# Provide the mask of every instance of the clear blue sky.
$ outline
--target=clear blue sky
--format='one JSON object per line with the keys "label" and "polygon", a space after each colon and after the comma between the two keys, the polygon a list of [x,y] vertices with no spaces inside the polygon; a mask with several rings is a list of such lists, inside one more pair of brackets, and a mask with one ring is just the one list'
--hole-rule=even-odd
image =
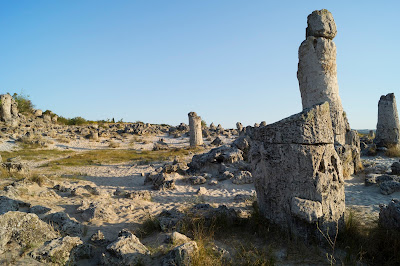
{"label": "clear blue sky", "polygon": [[353,129],[376,128],[377,106],[380,95],[394,92],[400,101],[400,1],[260,1],[214,0],[188,1],[158,0],[124,1],[120,0],[22,1],[0,0],[0,93],[13,92],[28,94],[36,107],[44,110],[49,109],[65,117],[81,116],[93,120],[110,118],[177,125],[181,122],[187,123],[187,113],[194,110],[208,123],[219,123],[226,127],[234,127],[237,120],[248,126],[263,120],[271,123],[301,111],[301,99],[296,76],[299,46],[304,39],[307,17],[313,10],[325,8],[331,11],[337,24],[338,33],[336,38],[339,88],[342,102]]}

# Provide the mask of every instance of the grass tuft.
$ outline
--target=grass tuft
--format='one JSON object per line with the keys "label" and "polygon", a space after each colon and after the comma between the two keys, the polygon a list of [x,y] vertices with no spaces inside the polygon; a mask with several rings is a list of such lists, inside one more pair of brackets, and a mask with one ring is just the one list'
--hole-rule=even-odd
{"label": "grass tuft", "polygon": [[364,263],[372,265],[400,265],[400,231],[385,229],[379,226],[377,220],[365,225],[365,217],[362,216],[354,211],[350,211],[346,216],[345,225],[345,230],[339,234],[337,243],[340,248],[346,251],[345,264],[353,264]]}
{"label": "grass tuft", "polygon": [[400,157],[400,146],[398,145],[394,145],[390,147],[389,147],[385,153],[386,156],[391,157]]}
{"label": "grass tuft", "polygon": [[136,233],[142,238],[151,235],[152,233],[161,231],[160,223],[159,222],[157,218],[152,216],[149,213],[148,217],[143,223],[140,227],[138,231]]}

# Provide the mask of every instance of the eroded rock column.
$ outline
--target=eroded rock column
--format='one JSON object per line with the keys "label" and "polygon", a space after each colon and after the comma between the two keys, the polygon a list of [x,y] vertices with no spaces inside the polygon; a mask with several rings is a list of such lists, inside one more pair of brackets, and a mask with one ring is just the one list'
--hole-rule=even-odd
{"label": "eroded rock column", "polygon": [[189,127],[190,141],[190,145],[191,147],[195,147],[203,144],[202,132],[201,123],[201,117],[199,116],[194,112],[190,112],[188,115],[189,119]]}
{"label": "eroded rock column", "polygon": [[344,175],[347,177],[361,169],[359,141],[354,130],[352,131],[349,124],[340,99],[337,78],[336,51],[336,46],[333,40],[337,33],[335,22],[331,13],[327,9],[313,11],[307,18],[306,39],[300,46],[299,51],[299,60],[297,76],[301,93],[303,109],[308,108],[326,101],[330,106],[330,114],[331,118],[336,150],[339,156],[344,163]]}
{"label": "eroded rock column", "polygon": [[345,144],[345,134],[349,126],[343,115],[343,110],[339,93],[337,78],[336,51],[336,46],[333,40],[337,33],[335,22],[331,13],[327,10],[323,10],[315,11],[310,14],[307,19],[306,39],[301,45],[299,49],[299,60],[297,76],[299,83],[302,100],[303,109],[312,107],[316,104],[320,104],[327,101],[330,106],[332,125],[336,143]]}
{"label": "eroded rock column", "polygon": [[2,94],[4,95],[0,95],[0,120],[9,124],[13,125],[17,123],[18,115],[18,111],[17,104],[10,94]]}
{"label": "eroded rock column", "polygon": [[251,134],[251,148],[249,154],[258,201],[261,213],[269,220],[295,234],[307,239],[313,238],[322,239],[322,235],[317,228],[317,224],[324,233],[333,236],[336,232],[336,226],[342,227],[345,208],[344,180],[342,170],[342,163],[335,150],[329,103],[324,103],[280,121],[263,127],[255,128]]}
{"label": "eroded rock column", "polygon": [[377,146],[386,147],[396,146],[400,144],[400,129],[399,120],[396,101],[394,93],[389,93],[389,94],[381,96],[378,105],[378,118],[376,136],[374,141]]}

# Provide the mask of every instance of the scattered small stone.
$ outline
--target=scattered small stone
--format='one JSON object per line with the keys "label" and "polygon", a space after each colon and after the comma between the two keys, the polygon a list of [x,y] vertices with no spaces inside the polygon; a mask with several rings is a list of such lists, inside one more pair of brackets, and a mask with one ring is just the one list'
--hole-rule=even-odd
{"label": "scattered small stone", "polygon": [[228,179],[232,179],[234,178],[234,174],[228,171],[226,171],[222,173],[219,177],[219,181],[227,180]]}
{"label": "scattered small stone", "polygon": [[251,195],[241,194],[239,194],[234,197],[234,201],[239,202],[254,201],[256,199],[255,196]]}
{"label": "scattered small stone", "polygon": [[234,177],[232,179],[232,183],[239,185],[244,184],[248,184],[253,183],[253,180],[251,172],[247,171],[241,171],[234,175]]}
{"label": "scattered small stone", "polygon": [[391,166],[392,174],[395,175],[400,175],[400,162],[394,162]]}
{"label": "scattered small stone", "polygon": [[119,234],[117,240],[110,244],[106,248],[107,252],[102,256],[102,263],[105,265],[137,265],[141,263],[145,265],[149,265],[150,259],[150,251],[140,241],[135,235],[130,232],[126,230],[122,230]]}
{"label": "scattered small stone", "polygon": [[164,242],[168,244],[177,245],[179,245],[192,241],[190,238],[180,233],[175,231],[176,232],[170,233],[172,234],[167,234],[166,238]]}
{"label": "scattered small stone", "polygon": [[176,265],[192,265],[193,257],[197,254],[198,250],[198,247],[195,241],[191,241],[191,242],[186,243],[179,246],[170,251],[164,259],[162,263],[163,266]]}
{"label": "scattered small stone", "polygon": [[216,137],[211,143],[211,145],[218,146],[222,145],[223,144],[222,140],[218,137]]}
{"label": "scattered small stone", "polygon": [[52,213],[46,216],[45,219],[47,222],[54,226],[56,230],[59,230],[70,236],[82,236],[83,232],[83,226],[73,218],[70,218],[68,214],[63,212],[55,212],[57,213]]}
{"label": "scattered small stone", "polygon": [[400,229],[400,201],[397,199],[392,199],[390,203],[387,206],[383,204],[380,205],[379,222],[380,225],[385,228],[392,229]]}
{"label": "scattered small stone", "polygon": [[34,205],[36,206],[32,206],[29,210],[30,213],[39,214],[43,214],[48,212],[52,210],[51,209],[40,205]]}
{"label": "scattered small stone", "polygon": [[380,183],[379,185],[380,189],[380,192],[385,195],[389,195],[395,192],[400,191],[400,182],[391,180],[387,181],[385,181]]}
{"label": "scattered small stone", "polygon": [[89,222],[95,219],[100,220],[106,221],[110,221],[113,220],[116,215],[112,207],[108,205],[104,204],[100,202],[83,202],[81,206],[76,210],[81,213],[82,219],[85,221],[89,221]]}
{"label": "scattered small stone", "polygon": [[214,186],[218,185],[219,182],[216,180],[210,180],[209,184],[210,186]]}
{"label": "scattered small stone", "polygon": [[30,207],[30,204],[17,200],[12,199],[5,196],[0,196],[0,215],[10,211],[18,211],[20,207]]}
{"label": "scattered small stone", "polygon": [[206,195],[207,193],[207,189],[205,187],[201,187],[197,190],[196,194],[199,195]]}
{"label": "scattered small stone", "polygon": [[107,242],[103,233],[101,233],[103,232],[99,230],[91,236],[90,241],[91,241],[96,244],[100,244],[100,245],[105,243]]}
{"label": "scattered small stone", "polygon": [[193,185],[198,185],[205,184],[207,181],[205,177],[201,176],[193,176],[189,178],[190,183]]}
{"label": "scattered small stone", "polygon": [[66,237],[54,239],[45,243],[44,245],[36,249],[30,253],[31,257],[41,262],[63,264],[74,264],[75,259],[71,254],[71,250],[75,247],[83,243],[79,237],[75,237],[65,236]]}

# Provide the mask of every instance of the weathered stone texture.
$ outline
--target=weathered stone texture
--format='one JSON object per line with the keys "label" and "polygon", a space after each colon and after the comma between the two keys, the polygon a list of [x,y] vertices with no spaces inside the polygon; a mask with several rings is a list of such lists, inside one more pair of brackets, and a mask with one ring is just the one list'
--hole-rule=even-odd
{"label": "weathered stone texture", "polygon": [[400,141],[400,127],[398,114],[396,101],[395,96],[392,92],[386,95],[382,95],[379,101],[378,106],[378,118],[376,136],[374,141],[376,145],[381,146],[389,147],[395,145],[399,145]]}
{"label": "weathered stone texture", "polygon": [[323,238],[316,226],[317,221],[323,233],[335,234],[337,225],[342,227],[345,207],[344,181],[341,161],[335,150],[333,133],[328,102],[280,121],[260,128],[255,128],[251,137],[250,159],[260,210],[263,215],[272,222],[290,230],[291,232],[306,238],[312,237]]}
{"label": "weathered stone texture", "polygon": [[57,233],[52,229],[50,225],[40,220],[36,214],[26,213],[21,212],[17,211],[10,211],[0,216],[0,254],[6,251],[6,245],[11,242],[15,242],[23,247],[34,244],[41,244],[45,241],[50,240],[53,238],[57,237]]}
{"label": "weathered stone texture", "polygon": [[349,126],[343,115],[343,110],[341,102],[337,80],[336,51],[336,47],[333,41],[325,38],[309,36],[302,44],[299,49],[299,61],[297,77],[298,77],[302,100],[303,109],[312,107],[313,105],[322,103],[326,101],[330,104],[330,109],[336,143],[345,144],[345,134]]}
{"label": "weathered stone texture", "polygon": [[190,146],[193,147],[198,146],[203,144],[202,132],[201,125],[201,117],[199,116],[194,112],[190,112],[188,115],[189,119],[189,126],[190,142]]}
{"label": "weathered stone texture", "polygon": [[106,248],[107,252],[102,256],[102,264],[105,265],[140,265],[138,264],[147,265],[152,265],[150,262],[150,251],[140,241],[135,235],[124,229],[119,234],[118,239],[110,244]]}
{"label": "weathered stone texture", "polygon": [[339,93],[337,78],[336,51],[336,46],[332,39],[336,36],[337,30],[332,14],[328,10],[324,10],[315,11],[308,16],[306,34],[306,39],[301,45],[299,49],[299,61],[297,74],[302,100],[303,109],[308,108],[326,101],[330,104],[330,113],[335,142],[335,147],[340,158],[344,163],[344,173],[346,177],[360,169],[360,155],[359,138],[354,139],[345,113],[343,109]]}
{"label": "weathered stone texture", "polygon": [[385,228],[392,229],[400,229],[400,201],[397,199],[392,199],[390,203],[386,206],[387,205],[380,205],[379,222],[380,225]]}
{"label": "weathered stone texture", "polygon": [[10,94],[2,94],[4,95],[0,95],[0,120],[9,124],[15,125],[17,121],[18,117],[18,111],[17,104]]}
{"label": "weathered stone texture", "polygon": [[317,10],[312,12],[307,18],[307,22],[308,26],[306,30],[306,38],[310,36],[318,37],[322,37],[330,39],[332,39],[336,36],[337,32],[336,25],[332,15],[328,10],[324,9],[320,10]]}

